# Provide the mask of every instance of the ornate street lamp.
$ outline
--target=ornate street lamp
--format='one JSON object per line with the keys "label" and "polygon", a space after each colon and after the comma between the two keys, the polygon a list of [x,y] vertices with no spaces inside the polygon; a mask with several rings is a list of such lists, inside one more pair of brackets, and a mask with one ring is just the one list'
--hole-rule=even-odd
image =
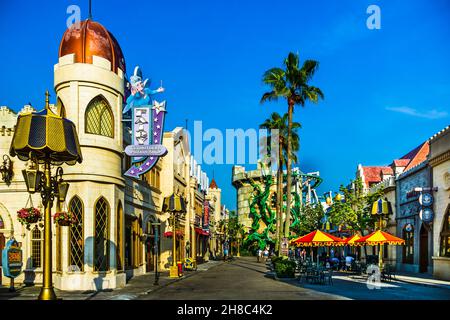
{"label": "ornate street lamp", "polygon": [[[52,177],[50,166],[64,164],[72,165],[83,162],[75,126],[72,122],[53,113],[49,108],[49,94],[47,90],[45,104],[45,109],[39,112],[30,112],[19,115],[10,148],[10,156],[16,156],[23,161],[31,160],[36,163],[36,168],[25,170],[23,172],[28,192],[32,193],[40,192],[45,209],[44,222],[44,251],[43,284],[38,300],[53,300],[57,298],[53,289],[52,278],[52,245],[51,222],[51,210],[55,196],[64,201],[68,188],[68,184],[62,181],[62,168],[58,168],[56,177]],[[44,172],[40,172],[37,167],[38,163],[44,165]]]}
{"label": "ornate street lamp", "polygon": [[183,197],[179,195],[172,194],[170,197],[165,197],[163,204],[162,211],[171,213],[171,218],[170,216],[169,221],[172,225],[173,248],[172,249],[172,265],[170,269],[170,278],[179,278],[177,263],[176,265],[176,223],[178,218],[183,216],[186,212],[186,203]]}
{"label": "ornate street lamp", "polygon": [[9,156],[5,154],[4,156],[3,154],[3,163],[0,167],[0,171],[2,180],[8,185],[10,185],[12,179],[13,173],[12,164],[11,160]]}
{"label": "ornate street lamp", "polygon": [[[372,215],[378,215],[379,217],[379,230],[382,231],[383,225],[383,219],[389,215],[393,214],[391,203],[385,198],[384,200],[380,198],[380,199],[374,202],[372,206]],[[379,255],[379,266],[380,272],[382,269],[383,246],[383,245],[384,244],[380,244]]]}

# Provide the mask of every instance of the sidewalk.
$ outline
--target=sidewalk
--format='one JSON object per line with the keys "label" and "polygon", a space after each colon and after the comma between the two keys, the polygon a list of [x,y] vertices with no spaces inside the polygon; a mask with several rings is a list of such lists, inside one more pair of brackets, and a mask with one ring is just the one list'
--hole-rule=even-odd
{"label": "sidewalk", "polygon": [[[144,295],[170,285],[170,284],[187,278],[207,270],[223,263],[222,261],[211,261],[198,265],[197,271],[186,271],[183,277],[177,278],[169,278],[169,271],[159,272],[159,278],[158,285],[154,285],[155,279],[155,273],[153,272],[133,277],[129,280],[124,288],[112,289],[108,289],[100,291],[62,291],[55,288],[55,292],[58,298],[64,300],[130,300],[135,299],[140,295]],[[36,300],[40,291],[40,286],[32,286],[16,285],[16,292],[9,292],[9,287],[5,286],[0,286],[0,300]]]}
{"label": "sidewalk", "polygon": [[395,274],[395,280],[402,282],[418,285],[420,285],[432,287],[438,287],[450,290],[450,281],[440,280],[434,278],[430,275],[426,274],[415,274],[405,273]]}

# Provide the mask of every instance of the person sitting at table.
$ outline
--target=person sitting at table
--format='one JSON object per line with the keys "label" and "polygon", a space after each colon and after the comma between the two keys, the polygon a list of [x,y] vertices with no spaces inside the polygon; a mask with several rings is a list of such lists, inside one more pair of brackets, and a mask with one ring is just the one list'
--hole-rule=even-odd
{"label": "person sitting at table", "polygon": [[347,271],[351,269],[352,263],[355,260],[353,256],[349,255],[347,255],[345,259],[346,263],[346,269]]}

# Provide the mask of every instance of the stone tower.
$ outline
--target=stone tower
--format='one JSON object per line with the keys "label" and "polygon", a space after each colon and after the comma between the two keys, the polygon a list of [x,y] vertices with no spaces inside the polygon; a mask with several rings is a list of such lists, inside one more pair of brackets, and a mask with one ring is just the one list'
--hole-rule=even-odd
{"label": "stone tower", "polygon": [[[77,252],[73,243],[69,246],[62,246],[61,276],[55,276],[55,286],[59,289],[72,290],[73,283],[77,283],[76,289],[116,288],[125,285],[125,274],[121,272],[123,265],[117,258],[123,250],[123,241],[119,240],[122,227],[117,225],[117,220],[123,223],[124,195],[125,182],[122,173],[123,136],[122,127],[122,105],[124,97],[124,85],[125,63],[121,48],[112,34],[99,23],[88,19],[70,27],[64,34],[59,47],[59,61],[54,67],[54,86],[56,94],[56,108],[58,113],[73,121],[76,127],[83,157],[83,163],[75,166],[64,166],[64,179],[71,183],[66,201],[69,210],[77,210],[83,221],[83,227],[77,232],[63,228],[61,238],[62,243],[74,242],[73,237],[82,237],[83,247]],[[85,261],[81,262],[76,255],[82,255]],[[98,288],[91,288],[93,282]],[[83,272],[65,272],[74,270]]]}

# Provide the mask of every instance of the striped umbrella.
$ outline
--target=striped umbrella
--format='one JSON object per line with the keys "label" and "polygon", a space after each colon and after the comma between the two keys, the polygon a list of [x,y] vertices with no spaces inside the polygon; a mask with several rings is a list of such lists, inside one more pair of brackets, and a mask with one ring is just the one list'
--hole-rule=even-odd
{"label": "striped umbrella", "polygon": [[173,194],[169,197],[164,198],[162,209],[163,212],[180,213],[185,213],[186,211],[186,206],[185,201],[183,197],[179,195],[177,195]]}
{"label": "striped umbrella", "polygon": [[295,239],[291,240],[291,244],[294,244],[298,246],[332,246],[343,245],[345,244],[343,239],[334,236],[325,232],[318,230],[309,233],[305,235]]}
{"label": "striped umbrella", "polygon": [[387,243],[387,244],[394,245],[403,245],[405,242],[405,240],[394,236],[386,232],[379,230],[378,230],[374,232],[357,240],[353,241],[355,245],[363,245],[365,244],[373,246],[378,244],[383,245]]}
{"label": "striped umbrella", "polygon": [[381,199],[381,198],[372,204],[372,214],[375,215],[388,215],[393,213],[391,203],[385,198],[386,199]]}
{"label": "striped umbrella", "polygon": [[344,240],[345,244],[348,245],[354,245],[354,243],[355,241],[360,239],[362,237],[357,234],[354,235],[349,237],[348,237],[345,239]]}

